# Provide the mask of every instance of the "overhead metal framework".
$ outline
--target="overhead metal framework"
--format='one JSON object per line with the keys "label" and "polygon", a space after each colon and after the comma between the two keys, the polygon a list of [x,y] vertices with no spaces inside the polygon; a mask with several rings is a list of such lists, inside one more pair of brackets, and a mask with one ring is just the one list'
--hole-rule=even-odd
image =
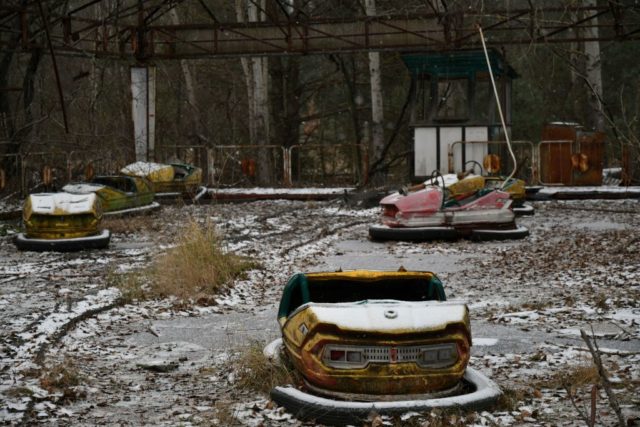
{"label": "overhead metal framework", "polygon": [[[220,22],[203,0],[193,1],[144,0],[134,1],[101,19],[90,19],[88,11],[99,4],[101,0],[87,0],[75,3],[75,7],[65,14],[55,15],[54,1],[30,0],[21,6],[0,5],[0,51],[11,49],[22,51],[48,48],[47,39],[51,44],[51,50],[60,55],[138,60],[208,59],[222,57],[276,55],[300,55],[368,51],[431,51],[474,48],[479,46],[477,24],[482,26],[490,46],[544,43],[563,43],[587,41],[637,40],[640,36],[640,7],[628,2],[609,1],[599,6],[533,6],[514,9],[478,10],[468,9],[436,13],[427,11],[371,17],[361,16],[340,19],[336,18],[310,17],[303,14],[267,14],[264,22]],[[188,7],[201,7],[208,22],[191,22],[180,25],[167,25],[161,17],[172,7]],[[48,25],[42,25],[42,20],[30,21],[30,17],[41,15],[39,8],[40,2],[49,6]],[[41,37],[46,29],[49,37]]]}

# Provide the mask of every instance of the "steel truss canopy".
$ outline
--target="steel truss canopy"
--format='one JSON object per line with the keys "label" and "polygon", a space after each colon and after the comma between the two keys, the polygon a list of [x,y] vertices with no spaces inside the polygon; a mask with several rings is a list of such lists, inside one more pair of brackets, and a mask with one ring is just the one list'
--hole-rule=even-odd
{"label": "steel truss canopy", "polygon": [[[144,60],[197,59],[239,56],[298,55],[366,51],[436,51],[476,48],[480,45],[477,24],[482,26],[489,46],[541,43],[565,43],[587,41],[637,40],[640,36],[640,7],[619,1],[599,2],[597,6],[557,5],[564,2],[545,2],[546,6],[538,6],[543,2],[526,2],[523,8],[487,10],[461,9],[442,13],[429,12],[424,5],[423,10],[369,17],[363,15],[347,18],[311,17],[301,13],[285,13],[283,7],[278,14],[267,14],[264,22],[220,22],[203,0],[179,1],[142,0],[134,1],[100,20],[89,18],[91,9],[99,6],[100,0],[69,2],[76,7],[62,14],[54,1],[30,0],[23,6],[0,5],[0,51],[12,49],[22,51],[47,48],[47,40],[42,34],[47,30],[55,54]],[[185,10],[199,9],[207,19],[170,26],[165,15],[173,7]],[[46,13],[49,29],[42,25]]]}

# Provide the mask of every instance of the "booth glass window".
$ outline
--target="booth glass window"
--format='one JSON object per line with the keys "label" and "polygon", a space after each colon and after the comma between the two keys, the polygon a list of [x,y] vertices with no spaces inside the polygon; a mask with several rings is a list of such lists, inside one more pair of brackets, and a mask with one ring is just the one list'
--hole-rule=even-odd
{"label": "booth glass window", "polygon": [[460,121],[467,120],[469,116],[468,105],[469,81],[466,79],[444,80],[438,81],[438,97],[436,106],[435,119],[439,121]]}
{"label": "booth glass window", "polygon": [[418,80],[416,86],[416,96],[414,106],[414,116],[412,119],[413,122],[422,123],[430,121],[432,114],[433,98],[432,81],[428,76],[424,76]]}
{"label": "booth glass window", "polygon": [[495,98],[490,80],[476,80],[475,92],[472,103],[473,117],[475,122],[479,123],[490,124],[495,123],[497,118],[495,113],[496,107]]}

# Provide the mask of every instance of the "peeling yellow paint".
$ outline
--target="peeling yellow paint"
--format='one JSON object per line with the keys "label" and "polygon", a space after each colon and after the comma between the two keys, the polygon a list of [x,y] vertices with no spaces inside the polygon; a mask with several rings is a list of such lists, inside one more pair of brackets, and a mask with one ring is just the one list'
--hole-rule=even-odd
{"label": "peeling yellow paint", "polygon": [[392,272],[369,270],[353,270],[355,271],[339,272],[330,272],[308,273],[304,274],[307,278],[314,281],[347,279],[364,281],[369,280],[374,281],[374,280],[399,278],[403,279],[422,278],[429,281],[434,275],[432,272],[410,272],[402,271]]}
{"label": "peeling yellow paint", "polygon": [[31,238],[54,239],[76,238],[89,236],[97,234],[99,231],[98,227],[102,217],[102,211],[99,203],[95,203],[92,208],[91,212],[71,215],[63,209],[58,207],[50,214],[34,214],[30,198],[28,198],[23,207],[23,220],[25,227],[27,236]]}
{"label": "peeling yellow paint", "polygon": [[[468,311],[461,323],[439,325],[438,330],[428,331],[405,330],[391,334],[372,331],[364,335],[361,331],[337,330],[334,326],[320,323],[311,310],[304,309],[289,318],[283,329],[283,341],[293,364],[309,383],[319,388],[338,392],[372,394],[423,394],[451,388],[459,382],[464,374],[470,355],[471,338],[469,324]],[[396,363],[369,363],[366,367],[354,369],[334,368],[323,363],[322,354],[325,344],[335,344],[360,347],[367,347],[373,345],[394,348],[406,346],[422,346],[435,345],[445,343],[456,343],[458,351],[458,359],[453,366],[445,368],[427,368],[419,366],[416,362]],[[303,323],[309,331],[305,334],[300,330]],[[378,276],[378,272],[372,272],[371,276]],[[318,280],[320,275],[316,275],[313,280]]]}

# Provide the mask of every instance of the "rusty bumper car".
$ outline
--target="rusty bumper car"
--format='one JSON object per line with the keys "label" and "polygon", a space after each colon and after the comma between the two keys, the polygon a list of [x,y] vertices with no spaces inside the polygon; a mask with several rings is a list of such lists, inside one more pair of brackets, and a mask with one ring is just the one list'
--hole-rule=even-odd
{"label": "rusty bumper car", "polygon": [[[381,200],[381,224],[372,225],[369,229],[369,236],[375,240],[404,240],[415,241],[438,240],[451,240],[461,238],[467,238],[478,241],[493,240],[519,239],[528,236],[528,228],[516,226],[514,213],[511,207],[513,202],[509,193],[498,189],[487,188],[483,185],[470,185],[465,192],[460,186],[452,191],[447,188],[446,183],[440,175],[442,185],[434,185],[428,184],[416,191],[400,191],[387,196]],[[484,180],[483,176],[476,181]]]}
{"label": "rusty bumper car", "polygon": [[525,203],[527,192],[527,187],[523,180],[515,178],[507,178],[500,176],[486,176],[482,175],[483,170],[481,165],[474,161],[466,163],[476,164],[480,169],[481,175],[474,175],[474,171],[470,170],[464,173],[439,175],[428,179],[424,184],[417,186],[423,188],[427,185],[437,185],[443,182],[446,189],[446,196],[449,198],[462,198],[466,195],[476,191],[485,190],[501,190],[509,194],[512,201],[511,208],[515,215],[534,215],[534,207],[529,204]]}
{"label": "rusty bumper car", "polygon": [[156,196],[162,198],[180,196],[187,196],[196,201],[206,193],[206,187],[201,185],[202,179],[202,169],[193,165],[184,163],[175,163],[165,164],[139,161],[126,166],[119,172],[125,175],[142,177],[147,179],[151,184]]}
{"label": "rusty bumper car", "polygon": [[[465,163],[465,169],[468,165],[472,168],[457,174],[447,174],[442,177],[446,181],[447,189],[451,197],[457,197],[471,191],[476,191],[482,189],[498,189],[506,192],[510,195],[512,202],[511,208],[516,215],[534,215],[534,208],[529,204],[525,203],[527,193],[527,189],[525,181],[521,179],[496,175],[486,175],[485,172],[494,173],[500,171],[500,157],[494,154],[488,154],[484,160],[484,167],[476,161],[472,160]],[[425,184],[437,184],[437,179],[443,179],[438,176],[434,176],[425,182]],[[481,175],[474,175],[477,166]],[[533,188],[529,186],[529,191]]]}
{"label": "rusty bumper car", "polygon": [[442,284],[432,272],[404,272],[351,271],[347,272],[304,274],[294,275],[285,287],[278,312],[278,319],[282,334],[281,342],[276,341],[264,350],[288,359],[302,378],[301,388],[292,386],[274,387],[270,398],[300,418],[331,424],[361,423],[372,411],[389,414],[428,410],[437,407],[464,407],[480,409],[493,404],[500,394],[500,389],[480,373],[467,368],[470,355],[471,339],[468,311],[466,304],[447,302]]}
{"label": "rusty bumper car", "polygon": [[[498,189],[508,193],[512,201],[511,208],[515,215],[524,216],[529,215],[533,215],[535,211],[532,205],[525,203],[526,197],[526,186],[524,180],[513,178],[508,179],[503,177],[495,176],[485,176],[475,177],[471,176],[458,181],[462,184],[467,180],[476,180],[480,182],[476,184],[479,188],[490,189]],[[447,187],[451,192],[451,196],[454,197],[464,194],[465,188],[463,184],[458,190],[457,182]]]}
{"label": "rusty bumper car", "polygon": [[107,247],[110,240],[110,230],[99,230],[99,226],[102,216],[102,210],[98,199],[95,194],[79,195],[64,193],[43,193],[30,195],[26,200],[23,209],[23,220],[26,232],[17,234],[13,240],[19,250],[40,251],[73,251],[89,249],[98,249]]}
{"label": "rusty bumper car", "polygon": [[82,195],[95,194],[99,200],[105,216],[131,215],[150,211],[161,207],[158,203],[153,201],[154,197],[154,193],[151,184],[145,178],[130,176],[115,176],[99,176],[95,177],[88,182],[68,184],[63,187],[63,191],[73,194]]}

